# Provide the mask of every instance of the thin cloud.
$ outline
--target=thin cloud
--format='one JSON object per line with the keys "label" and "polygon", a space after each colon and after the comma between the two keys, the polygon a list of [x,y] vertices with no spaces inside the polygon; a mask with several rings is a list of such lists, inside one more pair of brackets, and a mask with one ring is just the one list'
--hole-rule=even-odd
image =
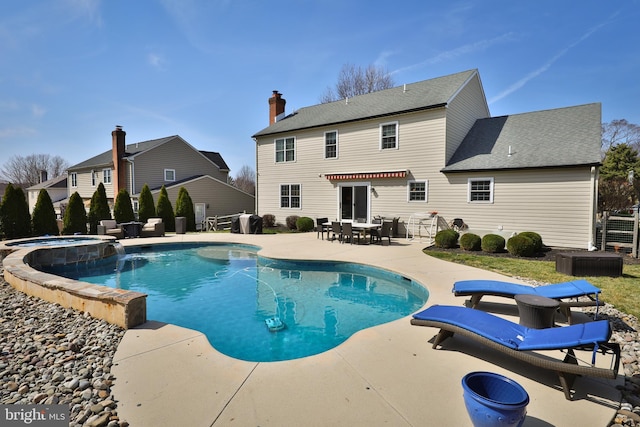
{"label": "thin cloud", "polygon": [[154,67],[154,68],[163,69],[165,63],[164,59],[161,55],[153,53],[149,53],[148,55],[147,53],[147,61],[150,65]]}
{"label": "thin cloud", "polygon": [[390,73],[391,75],[442,62],[454,59],[460,56],[486,50],[493,45],[510,41],[514,39],[514,32],[510,32],[491,39],[481,40],[470,44],[464,45],[448,51],[442,52],[437,55],[426,60],[418,63],[394,70]]}
{"label": "thin cloud", "polygon": [[552,57],[552,58],[540,67],[531,72],[488,101],[489,104],[496,102],[512,94],[524,86],[529,82],[545,72],[557,61],[568,53],[572,49],[588,38],[598,30],[611,22],[619,13],[619,11],[613,14],[605,21],[593,27],[575,41]]}
{"label": "thin cloud", "polygon": [[19,127],[0,128],[0,139],[11,138],[34,135],[38,133],[35,129],[24,126]]}
{"label": "thin cloud", "polygon": [[44,116],[46,114],[47,110],[43,107],[39,105],[35,104],[34,103],[31,107],[31,109],[32,115],[36,118],[40,118]]}

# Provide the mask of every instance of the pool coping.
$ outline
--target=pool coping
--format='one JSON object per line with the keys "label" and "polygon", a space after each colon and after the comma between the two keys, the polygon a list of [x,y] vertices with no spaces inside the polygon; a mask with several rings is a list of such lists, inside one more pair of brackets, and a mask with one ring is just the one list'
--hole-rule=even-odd
{"label": "pool coping", "polygon": [[146,295],[138,292],[112,288],[69,279],[44,272],[33,267],[44,263],[53,265],[92,261],[108,255],[105,251],[116,240],[109,236],[88,236],[94,238],[83,243],[78,242],[64,246],[37,245],[26,247],[11,246],[4,244],[0,245],[0,252],[3,256],[4,280],[19,291],[65,307],[88,313],[92,316],[127,329],[143,324],[147,321],[146,314]]}

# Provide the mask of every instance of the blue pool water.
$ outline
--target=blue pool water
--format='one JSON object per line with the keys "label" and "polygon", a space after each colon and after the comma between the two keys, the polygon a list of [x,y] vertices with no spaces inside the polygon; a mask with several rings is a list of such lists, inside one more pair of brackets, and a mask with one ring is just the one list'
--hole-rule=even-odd
{"label": "blue pool water", "polygon": [[[128,247],[126,256],[86,267],[54,268],[52,273],[96,284],[147,293],[147,318],[202,331],[215,349],[231,357],[252,361],[274,361],[294,359],[320,353],[338,345],[360,330],[401,318],[420,309],[428,299],[428,292],[420,285],[400,276],[381,269],[350,263],[281,261],[258,257],[257,248],[243,245],[174,245]],[[268,322],[276,330],[281,321],[286,327],[280,331],[269,331]]]}

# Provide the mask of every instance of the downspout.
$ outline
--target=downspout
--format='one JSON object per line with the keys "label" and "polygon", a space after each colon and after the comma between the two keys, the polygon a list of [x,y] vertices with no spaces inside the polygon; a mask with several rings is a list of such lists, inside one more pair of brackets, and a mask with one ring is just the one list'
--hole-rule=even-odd
{"label": "downspout", "polygon": [[258,204],[259,199],[258,194],[259,196],[259,180],[258,153],[258,142],[257,138],[253,138],[253,139],[255,143],[255,157],[256,173],[255,190],[254,199],[254,203],[255,215],[259,215],[259,202]]}
{"label": "downspout", "polygon": [[588,250],[591,251],[598,250],[595,244],[597,240],[596,227],[597,203],[598,193],[599,171],[596,166],[591,166],[591,189],[592,195],[590,203],[590,213],[589,225],[590,233],[588,245]]}

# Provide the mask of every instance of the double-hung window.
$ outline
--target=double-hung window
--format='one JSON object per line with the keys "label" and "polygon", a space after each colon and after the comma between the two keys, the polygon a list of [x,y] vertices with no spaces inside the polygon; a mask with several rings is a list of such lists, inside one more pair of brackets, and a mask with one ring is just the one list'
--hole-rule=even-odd
{"label": "double-hung window", "polygon": [[286,208],[299,209],[301,206],[301,197],[300,184],[284,184],[280,186],[280,208]]}
{"label": "double-hung window", "polygon": [[93,170],[91,170],[91,186],[94,187],[97,185],[97,173]]}
{"label": "double-hung window", "polygon": [[427,198],[428,182],[425,180],[420,181],[417,180],[413,181],[408,181],[408,202],[426,202]]}
{"label": "double-hung window", "polygon": [[380,125],[380,150],[389,149],[398,149],[398,122],[391,122],[389,123],[384,123]]}
{"label": "double-hung window", "polygon": [[468,181],[468,202],[473,203],[493,203],[493,198],[494,182],[493,178],[470,178]]}
{"label": "double-hung window", "polygon": [[164,181],[172,182],[176,180],[176,176],[175,169],[164,169]]}
{"label": "double-hung window", "polygon": [[78,185],[77,178],[77,174],[76,172],[72,172],[70,175],[71,186],[72,188],[76,188]]}
{"label": "double-hung window", "polygon": [[329,131],[324,133],[325,143],[325,158],[329,159],[330,158],[338,158],[338,131]]}
{"label": "double-hung window", "polygon": [[283,162],[291,162],[295,161],[295,137],[289,137],[287,138],[281,138],[275,140],[275,159],[276,163]]}
{"label": "double-hung window", "polygon": [[111,184],[112,181],[111,176],[112,170],[110,169],[103,169],[103,183],[106,184]]}

